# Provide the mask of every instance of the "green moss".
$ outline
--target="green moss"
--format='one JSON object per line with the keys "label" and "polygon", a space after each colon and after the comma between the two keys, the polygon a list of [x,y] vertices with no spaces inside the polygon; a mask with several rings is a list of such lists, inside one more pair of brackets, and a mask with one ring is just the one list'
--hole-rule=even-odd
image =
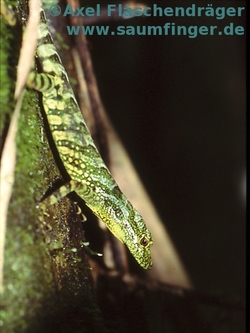
{"label": "green moss", "polygon": [[[105,332],[102,319],[93,294],[93,286],[89,268],[81,241],[84,240],[80,217],[74,205],[69,199],[65,198],[58,203],[48,208],[48,216],[41,216],[41,212],[37,207],[38,202],[57,179],[62,179],[48,142],[44,127],[39,97],[36,92],[27,90],[25,93],[18,123],[18,128],[16,140],[16,157],[15,180],[8,212],[4,260],[4,290],[0,302],[0,333],[18,333],[83,332]],[[1,20],[1,36],[4,46],[1,50],[1,81],[3,76],[1,95],[1,136],[4,141],[15,105],[13,94],[15,88],[16,72],[20,44],[19,40],[22,27],[9,27]]]}
{"label": "green moss", "polygon": [[[41,131],[41,121],[38,115],[38,100],[34,93],[28,92],[25,97],[23,105],[20,115],[16,142],[17,156],[14,187],[8,213],[5,246],[4,277],[4,293],[2,296],[2,301],[4,305],[3,310],[0,315],[0,332],[7,333],[18,331],[24,333],[31,318],[35,317],[40,310],[41,304],[54,290],[53,282],[53,277],[51,271],[51,260],[47,253],[47,247],[40,232],[36,232],[39,228],[36,205],[36,196],[40,196],[43,191],[44,183],[41,170],[40,153],[42,144],[37,134]],[[47,266],[47,270],[43,268]]]}
{"label": "green moss", "polygon": [[0,93],[0,132],[2,133],[6,124],[6,117],[7,119],[14,108],[13,100],[11,98],[14,92],[13,80],[11,81],[10,77],[15,78],[15,67],[13,64],[15,57],[12,58],[12,61],[10,61],[10,55],[13,50],[13,45],[15,44],[15,40],[11,32],[10,27],[6,23],[4,19],[0,15],[0,43],[1,47],[0,48],[0,82],[1,86]]}
{"label": "green moss", "polygon": [[[41,237],[34,237],[36,230],[35,224],[37,212],[35,208],[33,195],[34,191],[39,191],[38,183],[39,185],[38,177],[32,177],[32,173],[38,174],[39,166],[39,141],[37,136],[40,126],[37,115],[37,98],[34,93],[30,93],[25,96],[22,110],[20,116],[16,143],[17,145],[17,158],[14,187],[11,201],[8,212],[5,244],[4,267],[4,292],[1,296],[0,331],[4,333],[10,333],[18,330],[21,332],[25,330],[27,326],[27,317],[32,317],[40,306],[40,301],[44,296],[43,287],[49,290],[52,279],[52,275],[48,280],[48,274],[40,274],[44,270],[34,269],[38,264],[40,265],[47,260],[47,264],[49,264],[48,258],[44,255],[45,251],[44,243]],[[1,16],[1,23],[0,71],[1,79],[0,99],[1,101],[1,121],[0,128],[2,141],[4,141],[15,105],[14,96],[16,73],[16,67],[18,59],[20,43],[20,39],[22,32],[22,27],[9,27]],[[37,244],[38,242],[40,251],[38,250]]]}

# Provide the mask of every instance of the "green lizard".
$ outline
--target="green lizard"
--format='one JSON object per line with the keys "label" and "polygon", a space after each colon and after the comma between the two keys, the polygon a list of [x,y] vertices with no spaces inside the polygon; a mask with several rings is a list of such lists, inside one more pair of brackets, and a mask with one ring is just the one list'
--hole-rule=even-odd
{"label": "green lizard", "polygon": [[[44,12],[41,8],[41,18],[38,30],[38,37],[36,55],[43,73],[32,72],[28,75],[27,86],[41,92],[43,107],[45,111],[54,142],[64,166],[71,180],[40,202],[39,206],[45,211],[47,204],[53,204],[74,190],[80,198],[82,198],[95,215],[103,221],[111,232],[123,243],[125,243],[136,260],[145,270],[152,266],[150,247],[153,243],[152,236],[140,214],[132,205],[121,191],[102,159],[96,147],[83,118],[66,73],[56,49],[51,35],[48,29]],[[5,10],[11,18],[10,8]]]}

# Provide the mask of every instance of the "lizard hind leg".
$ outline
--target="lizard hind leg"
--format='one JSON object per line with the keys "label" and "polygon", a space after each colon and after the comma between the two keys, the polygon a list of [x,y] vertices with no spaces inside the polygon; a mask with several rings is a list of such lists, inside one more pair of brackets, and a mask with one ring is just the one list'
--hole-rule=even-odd
{"label": "lizard hind leg", "polygon": [[[38,218],[40,223],[41,229],[45,235],[46,243],[50,243],[50,238],[49,233],[52,229],[52,227],[48,221],[49,221],[50,214],[47,211],[48,207],[54,204],[75,190],[79,185],[78,181],[72,180],[61,186],[56,190],[52,193],[46,197],[38,204],[37,208],[40,208],[40,213],[39,211]],[[79,207],[79,212],[76,214],[80,214],[82,215],[82,219],[83,223],[87,219],[82,213]]]}
{"label": "lizard hind leg", "polygon": [[54,204],[67,195],[77,189],[78,184],[79,183],[73,180],[72,180],[67,183],[63,185],[56,190],[51,194],[42,200],[39,204],[39,206],[42,210],[44,213],[46,210],[47,206],[53,205]]}

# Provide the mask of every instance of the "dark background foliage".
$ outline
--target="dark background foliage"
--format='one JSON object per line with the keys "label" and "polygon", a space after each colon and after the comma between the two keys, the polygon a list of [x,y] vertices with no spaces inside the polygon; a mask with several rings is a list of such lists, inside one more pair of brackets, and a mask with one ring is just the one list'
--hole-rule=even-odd
{"label": "dark background foliage", "polygon": [[[245,165],[245,36],[199,36],[193,39],[186,36],[100,36],[96,34],[88,37],[93,62],[102,98],[109,115],[130,154],[135,165],[167,228],[196,287],[208,291],[216,291],[244,295],[245,291],[245,201],[244,193]],[[167,22],[173,22],[177,25],[217,25],[220,29],[231,22],[244,26],[246,16],[226,18],[220,21],[215,18],[162,17],[136,18],[131,20],[115,21],[110,24],[112,29],[120,25],[163,25]],[[155,3],[162,7],[171,6],[187,6],[195,3],[200,6],[208,6],[206,1],[148,1],[147,6]],[[237,7],[245,5],[245,1],[211,1],[213,6]]]}

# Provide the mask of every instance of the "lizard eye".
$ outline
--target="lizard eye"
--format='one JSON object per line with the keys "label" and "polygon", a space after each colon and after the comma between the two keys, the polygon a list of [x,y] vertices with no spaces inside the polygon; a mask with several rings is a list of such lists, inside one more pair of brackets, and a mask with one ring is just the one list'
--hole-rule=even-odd
{"label": "lizard eye", "polygon": [[140,245],[141,245],[145,248],[147,248],[150,244],[150,240],[144,235],[143,235],[140,240]]}

